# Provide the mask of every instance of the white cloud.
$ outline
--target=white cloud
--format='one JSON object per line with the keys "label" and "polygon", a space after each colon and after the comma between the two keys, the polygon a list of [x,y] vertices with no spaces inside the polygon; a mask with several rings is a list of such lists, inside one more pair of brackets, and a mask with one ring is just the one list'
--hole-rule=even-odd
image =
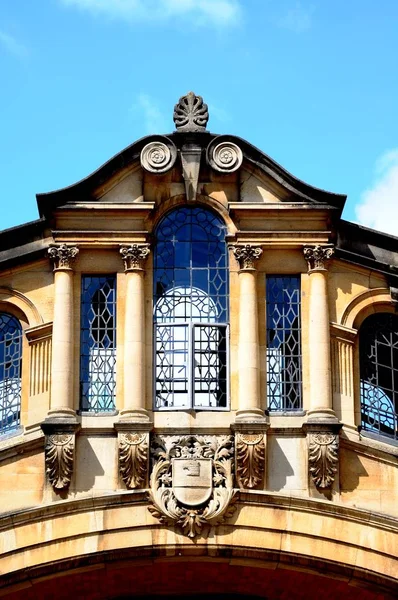
{"label": "white cloud", "polygon": [[0,30],[0,45],[4,48],[10,53],[19,58],[23,58],[27,56],[28,52],[27,48],[14,37],[4,31]]}
{"label": "white cloud", "polygon": [[279,20],[279,25],[283,28],[287,29],[295,33],[302,33],[309,30],[312,25],[312,19],[313,7],[304,8],[300,2],[296,2],[295,6],[290,7],[287,11],[285,15]]}
{"label": "white cloud", "polygon": [[154,99],[147,94],[141,93],[138,97],[136,102],[132,105],[131,112],[143,123],[144,129],[146,134],[155,134],[165,132],[169,129],[167,121]]}
{"label": "white cloud", "polygon": [[163,21],[178,18],[188,20],[197,25],[231,25],[237,22],[241,13],[240,0],[59,0],[66,6],[75,7],[96,15],[102,15],[127,21],[147,20],[154,21]]}
{"label": "white cloud", "polygon": [[375,179],[373,185],[364,191],[361,196],[361,200],[355,208],[356,216],[359,222],[364,225],[379,230],[398,236],[398,147],[384,153],[377,161],[375,167]]}

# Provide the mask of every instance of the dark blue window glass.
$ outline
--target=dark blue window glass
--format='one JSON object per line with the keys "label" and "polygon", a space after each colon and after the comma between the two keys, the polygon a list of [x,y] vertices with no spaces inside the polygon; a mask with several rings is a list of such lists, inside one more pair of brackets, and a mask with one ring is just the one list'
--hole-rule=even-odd
{"label": "dark blue window glass", "polygon": [[359,339],[360,345],[360,382],[362,429],[378,435],[384,435],[398,440],[398,316],[393,314],[385,313],[370,315],[361,326]]}
{"label": "dark blue window glass", "polygon": [[269,276],[266,281],[267,350],[267,388],[268,410],[273,411],[280,411],[285,412],[298,410],[302,409],[302,372],[300,298],[300,278],[296,276]]}
{"label": "dark blue window glass", "polygon": [[155,384],[156,392],[155,409],[177,408],[227,408],[227,402],[228,268],[227,246],[225,241],[226,227],[223,221],[211,211],[197,207],[183,207],[168,213],[159,224],[156,233],[156,244],[154,254],[154,311],[155,333]]}
{"label": "dark blue window glass", "polygon": [[22,329],[18,320],[12,315],[5,313],[0,313],[0,403],[1,417],[0,432],[4,434],[18,427],[20,423],[21,385],[22,334]]}
{"label": "dark blue window glass", "polygon": [[116,357],[116,277],[108,275],[104,276],[82,276],[81,317],[81,348],[80,379],[81,411],[106,412],[113,411],[115,407],[115,397],[116,381],[115,377]]}

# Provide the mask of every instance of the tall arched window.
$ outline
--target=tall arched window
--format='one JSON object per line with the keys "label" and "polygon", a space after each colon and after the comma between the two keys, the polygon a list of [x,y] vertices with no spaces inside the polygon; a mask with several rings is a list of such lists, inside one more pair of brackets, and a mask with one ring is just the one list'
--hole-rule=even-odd
{"label": "tall arched window", "polygon": [[22,329],[19,321],[13,316],[2,311],[0,314],[0,404],[1,416],[0,433],[3,434],[13,430],[20,424],[21,385],[22,334]]}
{"label": "tall arched window", "polygon": [[167,213],[156,229],[156,245],[154,254],[155,404],[156,409],[222,409],[228,406],[227,382],[228,336],[228,258],[225,237],[227,228],[220,218],[208,210],[197,207],[182,207]]}
{"label": "tall arched window", "polygon": [[362,428],[369,432],[398,439],[398,316],[390,313],[380,313],[369,316],[361,326],[359,339],[360,347],[360,372]]}

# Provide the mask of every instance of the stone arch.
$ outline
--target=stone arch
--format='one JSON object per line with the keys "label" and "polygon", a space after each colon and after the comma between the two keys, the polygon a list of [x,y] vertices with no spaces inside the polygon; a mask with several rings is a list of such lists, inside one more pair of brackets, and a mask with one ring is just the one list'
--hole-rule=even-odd
{"label": "stone arch", "polygon": [[390,290],[387,288],[375,288],[360,293],[351,300],[343,312],[341,319],[341,325],[349,328],[358,330],[360,326],[366,317],[377,312],[393,312],[394,308],[392,302]]}
{"label": "stone arch", "polygon": [[37,308],[33,302],[22,293],[12,288],[6,287],[0,287],[0,310],[14,314],[21,322],[24,327],[31,327],[43,324],[43,320]]}

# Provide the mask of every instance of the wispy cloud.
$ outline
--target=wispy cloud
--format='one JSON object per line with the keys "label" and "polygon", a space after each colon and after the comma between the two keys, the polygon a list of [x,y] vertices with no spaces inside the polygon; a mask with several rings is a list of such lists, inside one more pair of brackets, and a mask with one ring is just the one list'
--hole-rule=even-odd
{"label": "wispy cloud", "polygon": [[240,0],[58,0],[65,6],[78,8],[96,15],[102,15],[113,18],[121,19],[129,22],[146,20],[151,21],[171,21],[177,18],[183,19],[197,25],[206,25],[229,26],[237,23],[241,14]]}
{"label": "wispy cloud", "polygon": [[156,101],[149,95],[144,93],[140,93],[136,101],[131,108],[131,112],[134,118],[138,118],[143,126],[145,134],[154,134],[166,132],[170,127],[166,118],[160,109]]}
{"label": "wispy cloud", "polygon": [[0,45],[8,52],[19,58],[25,58],[29,53],[27,47],[10,34],[0,29]]}
{"label": "wispy cloud", "polygon": [[377,161],[375,167],[375,175],[373,184],[362,193],[360,201],[355,208],[356,215],[359,222],[364,225],[398,236],[398,212],[397,208],[398,202],[398,147],[384,153]]}
{"label": "wispy cloud", "polygon": [[296,4],[287,9],[286,13],[279,19],[279,26],[298,34],[308,31],[312,25],[312,16],[314,11],[314,7],[304,7],[300,2],[296,2]]}

